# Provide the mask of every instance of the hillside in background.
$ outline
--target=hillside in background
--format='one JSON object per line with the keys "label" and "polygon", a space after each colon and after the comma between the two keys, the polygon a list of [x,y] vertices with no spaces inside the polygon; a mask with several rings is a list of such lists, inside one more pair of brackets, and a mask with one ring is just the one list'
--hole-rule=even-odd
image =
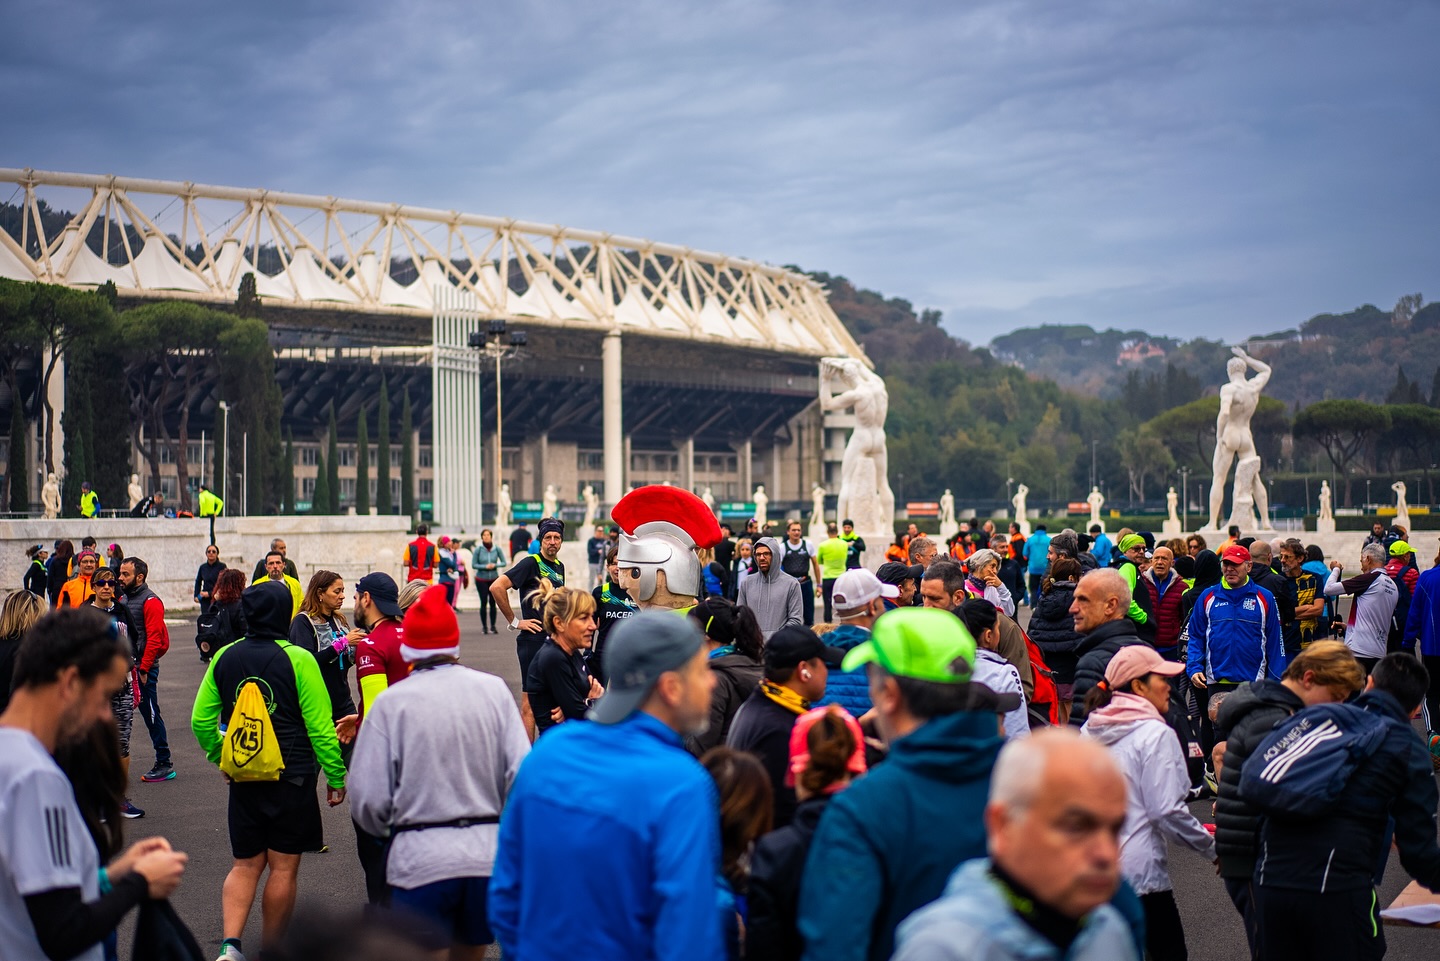
{"label": "hillside in background", "polygon": [[[1253,337],[1245,343],[1253,354],[1276,368],[1266,392],[1293,409],[1326,399],[1343,398],[1382,402],[1390,397],[1402,370],[1408,382],[1418,384],[1424,399],[1429,400],[1440,384],[1440,303],[1421,307],[1420,295],[1405,298],[1390,312],[1368,304],[1342,314],[1320,314],[1291,329]],[[1184,342],[1139,331],[1095,330],[1087,326],[1047,326],[1024,328],[996,338],[990,346],[996,358],[1019,365],[1029,373],[1095,397],[1120,397],[1129,372],[1159,373],[1169,364],[1197,378],[1212,393],[1225,379],[1225,363],[1231,355],[1227,344],[1201,338]]]}

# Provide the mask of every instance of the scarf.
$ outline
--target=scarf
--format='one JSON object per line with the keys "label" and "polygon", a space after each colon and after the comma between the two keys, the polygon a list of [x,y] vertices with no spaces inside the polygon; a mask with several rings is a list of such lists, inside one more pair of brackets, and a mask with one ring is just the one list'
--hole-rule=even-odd
{"label": "scarf", "polygon": [[1086,723],[1098,725],[1127,723],[1149,719],[1163,721],[1163,717],[1151,702],[1136,694],[1125,692],[1114,693],[1111,703],[1086,715]]}
{"label": "scarf", "polygon": [[760,689],[764,695],[777,704],[798,715],[804,713],[809,710],[811,706],[810,702],[791,689],[774,684],[767,680],[761,680]]}
{"label": "scarf", "polygon": [[731,654],[736,653],[736,647],[732,644],[724,645],[713,650],[708,655],[708,659],[714,659]]}

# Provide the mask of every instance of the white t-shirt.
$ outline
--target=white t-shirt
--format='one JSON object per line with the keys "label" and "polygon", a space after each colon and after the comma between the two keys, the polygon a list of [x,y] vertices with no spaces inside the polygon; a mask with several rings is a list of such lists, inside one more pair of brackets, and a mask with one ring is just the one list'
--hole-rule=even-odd
{"label": "white t-shirt", "polygon": [[[0,952],[7,961],[49,961],[40,946],[23,899],[27,896],[63,888],[79,888],[85,903],[99,900],[99,854],[76,804],[70,782],[40,742],[30,732],[14,728],[0,728]],[[98,943],[75,957],[80,961],[103,961],[103,947]]]}

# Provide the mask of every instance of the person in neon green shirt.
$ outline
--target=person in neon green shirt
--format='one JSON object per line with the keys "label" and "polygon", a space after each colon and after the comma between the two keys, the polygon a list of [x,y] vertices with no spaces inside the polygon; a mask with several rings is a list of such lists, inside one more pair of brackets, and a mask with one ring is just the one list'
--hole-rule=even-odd
{"label": "person in neon green shirt", "polygon": [[82,517],[87,518],[97,518],[100,505],[98,495],[93,491],[90,484],[86,481],[81,483],[80,510]]}
{"label": "person in neon green shirt", "polygon": [[845,572],[850,552],[850,543],[838,535],[837,525],[830,522],[827,526],[827,539],[817,546],[817,556],[821,569],[824,621],[829,622],[832,618],[832,597],[835,581]]}
{"label": "person in neon green shirt", "polygon": [[284,555],[277,551],[271,551],[265,557],[265,569],[268,579],[283,582],[292,595],[293,605],[291,616],[292,620],[299,613],[303,599],[303,591],[297,579],[286,573],[284,568],[285,560]]}
{"label": "person in neon green shirt", "polygon": [[199,517],[212,517],[220,515],[224,506],[224,501],[211,491],[208,485],[202,483],[199,488],[198,503]]}

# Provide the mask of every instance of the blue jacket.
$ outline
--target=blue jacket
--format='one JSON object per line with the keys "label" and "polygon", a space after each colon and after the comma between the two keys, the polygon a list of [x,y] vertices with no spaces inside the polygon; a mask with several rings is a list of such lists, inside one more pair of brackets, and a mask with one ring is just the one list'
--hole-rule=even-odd
{"label": "blue jacket", "polygon": [[1048,549],[1051,538],[1045,531],[1037,531],[1026,541],[1023,552],[1027,562],[1027,572],[1034,575],[1044,574],[1048,566]]}
{"label": "blue jacket", "polygon": [[537,743],[519,770],[503,813],[489,898],[489,921],[506,957],[534,961],[629,961],[633,959],[717,961],[725,956],[716,897],[716,880],[720,856],[718,799],[711,775],[683,749],[680,735],[650,715],[639,711],[617,725],[573,721],[556,727]]}
{"label": "blue jacket", "polygon": [[1098,564],[1101,568],[1110,567],[1113,560],[1114,543],[1102,532],[1095,537],[1089,552],[1095,557]]}
{"label": "blue jacket", "polygon": [[805,961],[880,961],[891,958],[895,929],[912,912],[940,896],[952,871],[963,861],[985,856],[986,838],[983,817],[993,765],[1002,743],[994,713],[963,712],[934,719],[892,744],[888,759],[831,800],[813,838],[801,886],[798,928],[805,943]]}
{"label": "blue jacket", "polygon": [[[857,718],[872,708],[868,687],[868,678],[865,668],[861,667],[851,671],[843,671],[835,667],[829,671],[825,695],[813,705],[819,707],[837,704]],[[846,651],[869,639],[871,633],[869,629],[850,624],[843,624],[820,637],[824,644]]]}
{"label": "blue jacket", "polygon": [[1111,903],[1095,909],[1086,919],[1076,939],[1063,954],[1015,911],[1009,899],[990,874],[990,860],[982,858],[963,863],[949,881],[943,897],[901,924],[895,961],[956,961],[981,957],[998,961],[1138,961],[1139,956],[1129,923]]}
{"label": "blue jacket", "polygon": [[1266,676],[1280,681],[1285,667],[1282,633],[1277,603],[1269,591],[1248,578],[1239,588],[1230,589],[1223,581],[1206,589],[1196,601],[1190,617],[1187,675],[1203,673],[1208,681],[1244,682],[1263,680]]}
{"label": "blue jacket", "polygon": [[1420,575],[1416,583],[1404,632],[1404,640],[1413,643],[1418,638],[1418,651],[1425,656],[1440,656],[1440,567],[1433,567]]}

